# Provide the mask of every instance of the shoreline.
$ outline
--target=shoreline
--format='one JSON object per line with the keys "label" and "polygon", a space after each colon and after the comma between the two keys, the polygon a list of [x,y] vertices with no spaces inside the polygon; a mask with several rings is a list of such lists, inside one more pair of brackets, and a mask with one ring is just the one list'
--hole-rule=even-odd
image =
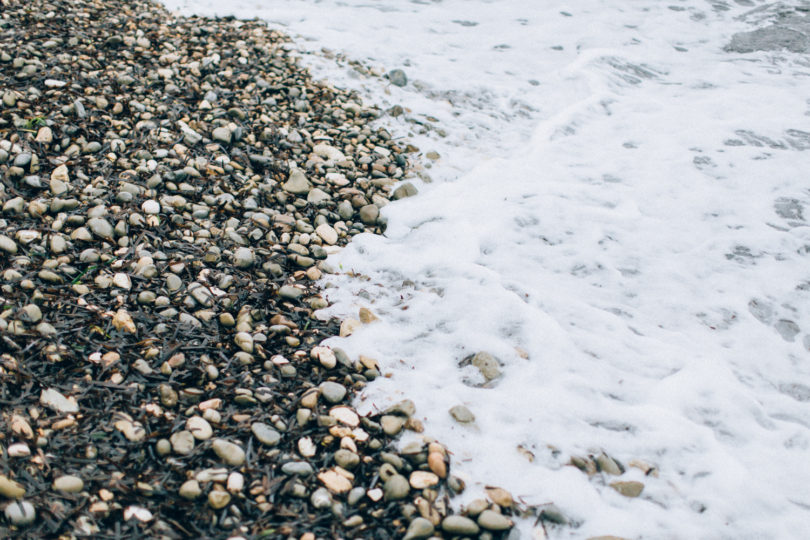
{"label": "shoreline", "polygon": [[6,517],[0,528],[6,536],[85,534],[100,537],[140,534],[156,537],[427,537],[433,534],[504,537],[515,507],[485,503],[468,517],[453,516],[447,497],[464,485],[450,474],[448,450],[428,438],[397,451],[392,443],[403,429],[422,431],[408,400],[378,414],[362,418],[349,406],[355,393],[380,374],[376,362],[317,344],[341,332],[336,321],[319,321],[312,312],[326,306],[315,282],[328,269],[326,255],[358,233],[383,231],[378,209],[393,197],[390,187],[406,175],[409,151],[368,125],[382,113],[363,106],[354,95],[314,82],[281,45],[288,39],[257,21],[176,17],[154,2],[31,3],[4,2],[0,74],[5,80],[0,114],[2,193],[2,336],[3,442],[9,459],[0,479]]}

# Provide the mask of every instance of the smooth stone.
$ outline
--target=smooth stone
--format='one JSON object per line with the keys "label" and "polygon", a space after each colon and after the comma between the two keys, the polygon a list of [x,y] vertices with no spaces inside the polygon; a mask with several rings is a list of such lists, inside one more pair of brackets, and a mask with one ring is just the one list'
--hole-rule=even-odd
{"label": "smooth stone", "polygon": [[190,500],[196,499],[198,497],[202,494],[202,490],[199,483],[196,479],[190,479],[183,483],[179,489],[179,495],[184,498]]}
{"label": "smooth stone", "polygon": [[312,495],[310,499],[313,506],[317,509],[321,509],[330,507],[332,503],[332,497],[328,489],[322,487],[315,490]]}
{"label": "smooth stone", "polygon": [[185,430],[184,430],[171,434],[170,439],[171,446],[174,452],[181,455],[187,455],[193,450],[195,443],[195,439],[192,433]]}
{"label": "smooth stone", "polygon": [[39,307],[35,304],[28,304],[21,309],[21,319],[25,321],[34,323],[39,322],[42,318],[42,313]]}
{"label": "smooth stone", "polygon": [[239,268],[249,268],[254,264],[255,260],[255,256],[253,252],[250,248],[241,247],[236,249],[234,253],[233,260],[235,266]]}
{"label": "smooth stone", "polygon": [[83,490],[84,484],[82,479],[73,475],[67,475],[57,478],[53,483],[54,490],[70,493],[77,493]]}
{"label": "smooth stone", "polygon": [[303,295],[303,290],[299,288],[289,285],[285,285],[280,288],[278,292],[279,296],[286,299],[295,300],[299,298]]}
{"label": "smooth stone", "polygon": [[175,274],[169,273],[166,277],[166,285],[169,292],[174,292],[178,290],[182,287],[183,283],[181,278]]}
{"label": "smooth stone", "polygon": [[617,481],[610,484],[612,488],[625,497],[634,498],[640,496],[644,489],[644,484],[637,481]]}
{"label": "smooth stone", "polygon": [[281,437],[280,433],[268,425],[260,422],[256,422],[251,425],[251,431],[262,444],[269,446],[276,446],[279,442]]}
{"label": "smooth stone", "polygon": [[4,513],[7,519],[13,524],[17,526],[25,526],[33,523],[36,517],[36,512],[34,507],[29,501],[14,501],[5,508]]}
{"label": "smooth stone", "polygon": [[385,415],[380,419],[380,423],[384,432],[390,436],[395,436],[401,431],[407,420],[404,417],[392,415]]}
{"label": "smooth stone", "polygon": [[326,223],[324,223],[315,228],[316,234],[326,243],[330,245],[334,245],[338,239],[338,234],[333,227]]}
{"label": "smooth stone", "polygon": [[360,220],[366,225],[373,225],[377,222],[379,215],[379,209],[376,205],[370,204],[361,207],[359,212]]}
{"label": "smooth stone", "polygon": [[159,202],[154,200],[146,200],[141,206],[142,211],[146,214],[150,215],[154,215],[159,214],[161,210],[161,206]]}
{"label": "smooth stone", "polygon": [[79,411],[78,403],[74,397],[66,397],[54,389],[50,388],[49,389],[43,390],[40,397],[40,403],[60,413],[78,413]]}
{"label": "smooth stone", "polygon": [[0,250],[4,251],[7,253],[14,254],[18,252],[18,247],[15,241],[5,235],[0,235]]}
{"label": "smooth stone", "polygon": [[208,502],[211,507],[218,510],[223,508],[228,505],[231,499],[231,495],[225,491],[212,490],[208,496]]}
{"label": "smooth stone", "polygon": [[403,87],[407,84],[408,80],[406,75],[404,71],[400,69],[395,69],[390,71],[387,75],[390,82],[394,85],[399,87]]}
{"label": "smooth stone", "polygon": [[501,531],[510,529],[514,524],[505,516],[493,510],[483,510],[478,517],[478,525],[483,528],[488,530]]}
{"label": "smooth stone", "polygon": [[213,429],[207,420],[199,416],[193,416],[186,421],[186,430],[190,432],[196,440],[208,440],[213,434]]}
{"label": "smooth stone", "polygon": [[345,449],[338,449],[334,455],[335,463],[341,467],[348,470],[352,469],[357,466],[360,462],[359,456],[355,453],[349,450]]}
{"label": "smooth stone", "polygon": [[450,415],[458,422],[463,424],[475,422],[475,417],[473,413],[465,406],[461,405],[456,405],[449,410]]}
{"label": "smooth stone", "polygon": [[395,474],[386,479],[383,489],[386,502],[387,501],[404,499],[410,491],[410,486],[408,480],[403,475]]}
{"label": "smooth stone", "polygon": [[493,380],[500,376],[501,374],[498,362],[492,355],[486,352],[479,352],[473,357],[471,362],[481,373],[487,381]]}
{"label": "smooth stone", "polygon": [[439,477],[432,472],[422,471],[413,471],[410,476],[409,482],[412,488],[417,489],[424,489],[435,485],[439,483]]}
{"label": "smooth stone", "polygon": [[230,466],[240,466],[244,463],[246,456],[244,450],[237,444],[222,439],[218,439],[213,442],[212,447],[217,456]]}
{"label": "smooth stone", "polygon": [[308,193],[312,187],[304,172],[299,169],[294,169],[289,176],[288,181],[283,184],[283,190],[296,195],[303,195]]}
{"label": "smooth stone", "polygon": [[416,517],[409,525],[403,538],[403,540],[419,540],[427,538],[433,535],[435,529],[433,524],[428,519],[421,517]]}
{"label": "smooth stone", "polygon": [[347,393],[346,387],[338,383],[330,381],[327,381],[320,384],[319,388],[321,393],[325,400],[331,403],[338,403],[343,400]]}
{"label": "smooth stone", "polygon": [[112,281],[113,285],[119,288],[127,290],[131,289],[132,283],[130,277],[125,273],[115,273]]}
{"label": "smooth stone", "polygon": [[232,139],[232,134],[230,130],[224,127],[218,127],[213,130],[211,135],[213,140],[220,142],[224,144],[230,144]]}
{"label": "smooth stone", "polygon": [[418,192],[417,188],[410,182],[406,182],[397,188],[393,193],[391,197],[394,200],[398,200],[404,198],[415,196]]}
{"label": "smooth stone", "polygon": [[287,475],[307,476],[314,472],[312,466],[308,462],[300,461],[292,461],[284,464],[281,468],[282,472]]}
{"label": "smooth stone", "polygon": [[442,529],[449,533],[457,535],[477,535],[480,530],[479,526],[472,520],[463,516],[453,515],[445,518],[442,522]]}
{"label": "smooth stone", "polygon": [[105,219],[100,217],[96,217],[88,220],[87,225],[90,230],[97,236],[104,239],[113,239],[114,230],[113,226]]}
{"label": "smooth stone", "polygon": [[19,483],[3,475],[0,475],[0,495],[10,499],[16,499],[25,495],[26,491],[24,487]]}

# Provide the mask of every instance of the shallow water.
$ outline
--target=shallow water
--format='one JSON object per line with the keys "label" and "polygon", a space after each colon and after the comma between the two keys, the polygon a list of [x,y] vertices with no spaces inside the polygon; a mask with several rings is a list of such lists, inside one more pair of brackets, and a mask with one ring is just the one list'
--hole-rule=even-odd
{"label": "shallow water", "polygon": [[[295,37],[304,54],[328,48],[381,70],[404,69],[410,82],[402,89],[319,54],[304,55],[317,73],[357,90],[383,107],[402,105],[408,112],[388,122],[392,131],[441,156],[423,171],[433,183],[413,179],[421,195],[384,207],[389,227],[384,237],[362,235],[331,260],[335,266],[370,277],[369,281],[338,274],[326,294],[336,303],[323,315],[356,316],[359,306],[370,307],[381,320],[349,337],[331,342],[353,353],[375,356],[392,376],[373,383],[358,405],[370,411],[406,396],[414,400],[428,432],[454,449],[458,471],[469,479],[468,499],[480,495],[483,484],[500,484],[533,505],[554,502],[577,526],[549,530],[549,536],[583,538],[598,534],[661,538],[803,538],[810,522],[810,320],[810,231],[807,227],[810,159],[810,61],[786,50],[725,52],[734,35],[804,16],[803,3],[584,0],[578,3],[468,0],[426,2],[169,0],[166,5],[190,13],[262,17]],[[659,468],[658,479],[629,466],[622,478],[645,482],[640,498],[626,499],[607,486],[615,477],[586,475],[566,464],[570,458],[604,451],[626,465],[636,458]],[[476,388],[476,370],[457,363],[480,349],[500,358],[503,375],[492,388]],[[477,417],[473,427],[457,425],[446,411],[456,404],[465,404]]]}

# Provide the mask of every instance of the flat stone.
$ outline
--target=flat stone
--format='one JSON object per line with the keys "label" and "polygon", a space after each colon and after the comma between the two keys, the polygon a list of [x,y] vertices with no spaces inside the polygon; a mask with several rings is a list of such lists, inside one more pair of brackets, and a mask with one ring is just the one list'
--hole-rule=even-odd
{"label": "flat stone", "polygon": [[457,515],[450,516],[447,516],[442,522],[442,529],[447,532],[452,534],[461,536],[470,535],[477,535],[480,530],[479,526],[472,520],[466,517]]}
{"label": "flat stone", "polygon": [[332,504],[332,497],[328,489],[322,487],[315,490],[310,498],[312,505],[317,509],[322,509],[330,507]]}
{"label": "flat stone", "polygon": [[299,288],[289,285],[284,285],[279,289],[278,293],[280,297],[286,299],[295,300],[299,298],[303,295],[303,290]]}
{"label": "flat stone", "polygon": [[358,465],[360,461],[359,456],[355,453],[349,450],[345,449],[338,449],[334,455],[335,463],[341,467],[348,470],[352,469]]}
{"label": "flat stone", "polygon": [[28,304],[21,309],[20,316],[21,320],[28,322],[34,323],[39,322],[42,318],[42,313],[39,307],[35,304]]}
{"label": "flat stone", "polygon": [[144,213],[148,215],[154,215],[159,214],[161,210],[161,206],[159,202],[155,200],[148,200],[142,203],[141,208]]}
{"label": "flat stone", "polygon": [[350,427],[356,427],[360,424],[360,419],[357,413],[348,407],[335,407],[329,411],[329,416]]}

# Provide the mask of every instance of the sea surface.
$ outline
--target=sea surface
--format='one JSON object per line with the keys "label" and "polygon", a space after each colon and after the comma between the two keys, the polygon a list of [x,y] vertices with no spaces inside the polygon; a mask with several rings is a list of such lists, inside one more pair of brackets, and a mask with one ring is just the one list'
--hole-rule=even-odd
{"label": "sea surface", "polygon": [[[388,229],[384,236],[361,235],[329,262],[343,272],[328,279],[331,306],[322,316],[356,317],[359,307],[369,308],[381,319],[348,337],[329,341],[350,353],[374,356],[389,375],[374,382],[356,403],[364,411],[382,409],[395,400],[412,399],[427,431],[454,451],[455,470],[470,486],[457,505],[481,496],[484,485],[503,486],[527,505],[555,504],[571,524],[546,528],[550,538],[620,537],[698,539],[806,539],[810,524],[810,95],[810,3],[797,1],[772,3],[749,0],[581,0],[574,2],[527,0],[165,0],[167,6],[182,13],[264,19],[295,38],[292,45],[318,76],[356,90],[383,110],[399,105],[404,113],[380,123],[421,149],[421,170],[410,179],[420,195],[385,206]],[[604,453],[626,466],[621,476],[583,474],[569,459]],[[475,368],[458,364],[480,350],[499,358],[502,376],[484,389]],[[623,497],[608,485],[617,480],[643,482],[644,490],[638,498]],[[477,417],[473,426],[457,424],[447,410],[462,403]],[[407,73],[408,85],[397,87],[379,75],[398,68]],[[540,537],[532,521],[524,521],[522,538]],[[630,462],[656,467],[649,475]]]}

